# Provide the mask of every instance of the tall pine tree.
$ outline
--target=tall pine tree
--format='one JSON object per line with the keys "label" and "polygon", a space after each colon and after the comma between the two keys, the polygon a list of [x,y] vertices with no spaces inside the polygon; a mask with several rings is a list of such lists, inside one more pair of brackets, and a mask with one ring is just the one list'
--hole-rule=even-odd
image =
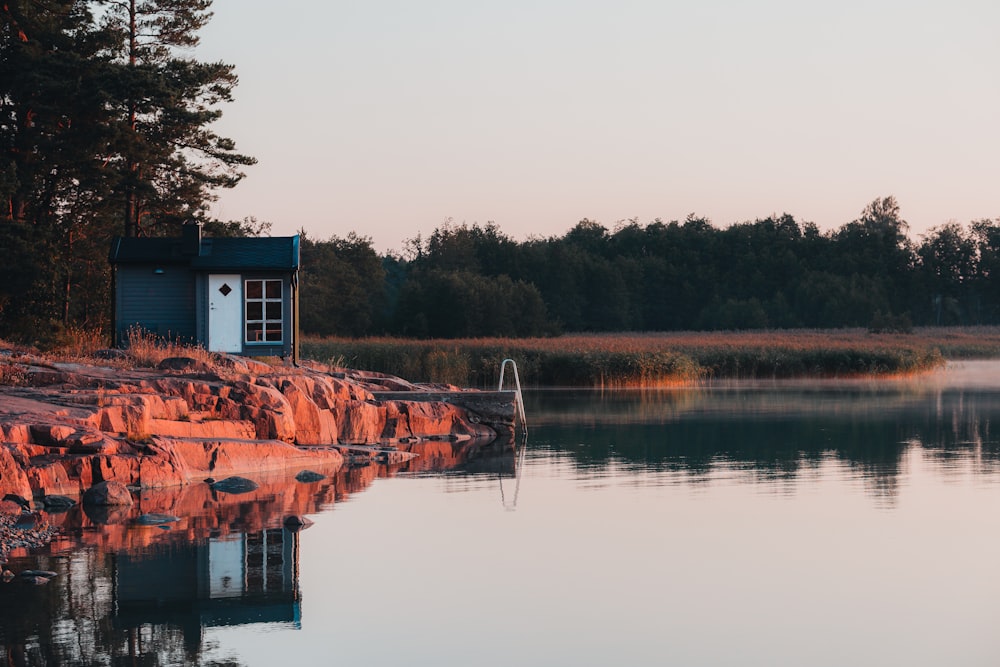
{"label": "tall pine tree", "polygon": [[203,218],[217,188],[232,188],[244,177],[241,168],[256,163],[254,158],[238,153],[234,142],[213,132],[209,126],[222,115],[217,105],[230,101],[237,79],[233,66],[223,63],[203,63],[182,55],[199,44],[198,30],[210,20],[210,0],[122,0],[110,3],[102,25],[106,33],[118,36],[112,57],[118,65],[116,94],[118,135],[114,153],[108,159],[121,178],[114,197],[121,203],[125,236],[162,234],[186,220]]}

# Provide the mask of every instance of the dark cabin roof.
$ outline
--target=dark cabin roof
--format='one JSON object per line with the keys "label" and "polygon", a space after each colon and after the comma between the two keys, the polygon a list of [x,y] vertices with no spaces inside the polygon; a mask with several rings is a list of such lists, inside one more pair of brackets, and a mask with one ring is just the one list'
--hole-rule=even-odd
{"label": "dark cabin roof", "polygon": [[208,271],[239,270],[268,270],[295,271],[299,265],[299,236],[286,237],[240,238],[201,238],[198,255],[185,252],[185,238],[146,238],[118,237],[114,239],[109,259],[112,264],[188,264],[192,269]]}

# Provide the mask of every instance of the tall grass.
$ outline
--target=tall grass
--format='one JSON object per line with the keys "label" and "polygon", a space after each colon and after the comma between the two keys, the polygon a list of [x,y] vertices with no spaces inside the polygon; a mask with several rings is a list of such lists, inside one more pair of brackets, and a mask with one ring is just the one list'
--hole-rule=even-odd
{"label": "tall grass", "polygon": [[161,338],[138,326],[128,328],[125,338],[126,345],[119,355],[113,356],[101,355],[106,349],[106,336],[98,329],[69,329],[70,341],[45,353],[46,357],[71,360],[91,361],[99,356],[102,363],[124,368],[135,367],[155,368],[162,360],[171,357],[185,357],[192,358],[213,366],[217,356],[200,346],[184,344],[178,341]]}
{"label": "tall grass", "polygon": [[200,346],[188,345],[161,338],[139,327],[130,327],[126,334],[127,345],[125,349],[126,357],[135,365],[141,367],[155,367],[166,358],[182,356],[195,359],[210,366],[214,365],[215,355]]}
{"label": "tall grass", "polygon": [[909,334],[874,334],[861,330],[802,330],[759,332],[572,335],[555,338],[434,340],[305,338],[300,348],[304,357],[328,362],[334,358],[348,366],[394,374],[416,381],[441,382],[457,385],[487,387],[495,383],[502,359],[511,358],[517,362],[522,383],[531,386],[627,387],[659,387],[690,383],[707,378],[857,377],[915,373],[933,369],[944,362],[939,343],[954,338],[950,349],[971,356],[1000,356],[1000,327],[965,335],[950,329],[924,330]]}

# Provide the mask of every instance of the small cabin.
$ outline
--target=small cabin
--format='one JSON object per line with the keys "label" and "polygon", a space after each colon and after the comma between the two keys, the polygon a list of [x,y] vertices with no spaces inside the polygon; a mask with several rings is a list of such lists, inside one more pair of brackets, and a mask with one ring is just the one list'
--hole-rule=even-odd
{"label": "small cabin", "polygon": [[278,356],[298,361],[298,300],[299,237],[225,238],[203,237],[200,224],[186,224],[180,238],[146,238],[118,237],[114,239],[109,257],[113,274],[113,309],[112,328],[115,347],[127,346],[129,329],[137,328],[168,340],[200,345],[207,350],[249,356]]}

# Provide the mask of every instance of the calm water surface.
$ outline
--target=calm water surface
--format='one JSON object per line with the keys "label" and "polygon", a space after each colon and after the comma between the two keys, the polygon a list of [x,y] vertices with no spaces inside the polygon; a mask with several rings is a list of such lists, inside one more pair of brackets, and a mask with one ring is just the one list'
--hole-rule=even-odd
{"label": "calm water surface", "polygon": [[11,664],[420,665],[997,665],[1000,650],[1000,432],[1000,363],[957,364],[931,377],[898,382],[732,384],[665,392],[531,392],[526,396],[530,433],[523,451],[430,451],[408,468],[356,470],[295,492],[315,524],[298,534],[280,528],[291,492],[278,490],[217,511],[207,499],[182,506],[206,508],[168,530],[118,523],[106,529],[66,518],[68,538],[45,553],[14,562],[60,572],[48,586],[0,585],[1,638]]}

